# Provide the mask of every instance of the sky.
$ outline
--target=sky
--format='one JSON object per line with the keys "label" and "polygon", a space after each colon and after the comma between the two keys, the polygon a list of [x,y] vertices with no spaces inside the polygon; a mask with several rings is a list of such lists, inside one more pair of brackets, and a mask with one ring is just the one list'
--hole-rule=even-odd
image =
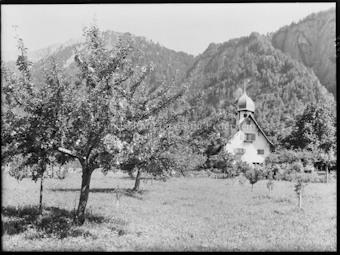
{"label": "sky", "polygon": [[[108,29],[118,32],[127,32],[139,36],[143,36],[172,50],[185,52],[195,56],[204,52],[210,43],[222,43],[231,39],[250,35],[253,31],[262,34],[276,31],[280,28],[293,22],[297,22],[312,13],[322,11],[336,6],[335,2],[289,3],[235,3],[213,4],[69,4],[1,5],[1,51],[16,51],[16,44],[15,37],[17,33],[23,40],[29,51],[44,48],[54,44],[63,43],[73,38],[78,38],[82,36],[82,27],[90,25],[96,16],[98,26],[102,30]],[[16,31],[12,25],[17,25]]]}

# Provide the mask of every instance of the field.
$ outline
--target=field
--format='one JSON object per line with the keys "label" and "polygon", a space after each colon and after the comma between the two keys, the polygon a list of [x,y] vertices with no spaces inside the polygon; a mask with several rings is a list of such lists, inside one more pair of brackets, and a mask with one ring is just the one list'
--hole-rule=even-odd
{"label": "field", "polygon": [[[40,180],[36,183],[27,178],[19,182],[9,176],[2,180],[2,222],[3,226],[2,249],[6,251],[336,251],[336,184],[311,183],[306,186],[303,194],[302,209],[298,209],[298,199],[294,191],[294,182],[275,181],[272,197],[270,197],[266,185],[267,181],[263,180],[255,184],[253,192],[248,181],[243,186],[235,179],[214,179],[207,177],[173,178],[166,181],[141,181],[141,190],[137,193],[128,192],[135,183],[125,173],[110,173],[105,177],[99,170],[92,175],[90,194],[87,209],[87,220],[82,227],[72,226],[73,212],[77,206],[81,179],[81,174],[74,173],[63,180],[45,179],[44,202],[43,217],[37,217],[39,198]],[[123,193],[118,205],[115,190],[119,186]]]}

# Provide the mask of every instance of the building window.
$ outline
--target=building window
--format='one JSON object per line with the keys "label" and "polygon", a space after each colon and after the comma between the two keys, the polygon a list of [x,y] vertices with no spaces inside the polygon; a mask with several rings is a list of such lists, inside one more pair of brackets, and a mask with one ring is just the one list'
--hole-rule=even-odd
{"label": "building window", "polygon": [[255,125],[253,124],[249,124],[245,123],[243,126],[243,129],[246,130],[255,130]]}
{"label": "building window", "polygon": [[257,150],[259,156],[260,155],[264,155],[264,150],[262,149],[263,150],[259,149],[261,150]]}
{"label": "building window", "polygon": [[255,141],[255,134],[250,134],[246,133],[245,136],[246,134],[245,139],[246,140],[244,141],[249,142]]}
{"label": "building window", "polygon": [[241,155],[245,154],[245,149],[241,148],[236,148],[233,150],[236,155]]}

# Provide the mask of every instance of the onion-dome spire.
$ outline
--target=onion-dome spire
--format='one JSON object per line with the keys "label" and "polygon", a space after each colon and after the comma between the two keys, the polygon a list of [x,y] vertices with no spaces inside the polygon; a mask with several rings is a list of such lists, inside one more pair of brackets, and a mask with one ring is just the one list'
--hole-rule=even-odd
{"label": "onion-dome spire", "polygon": [[246,83],[244,82],[243,94],[242,95],[239,99],[238,102],[238,111],[250,111],[254,113],[255,111],[255,105],[253,101],[246,93]]}

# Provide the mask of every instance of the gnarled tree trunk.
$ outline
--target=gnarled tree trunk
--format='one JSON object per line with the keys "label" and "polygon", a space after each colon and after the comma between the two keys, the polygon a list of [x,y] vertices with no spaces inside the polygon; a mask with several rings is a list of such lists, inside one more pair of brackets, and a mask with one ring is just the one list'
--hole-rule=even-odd
{"label": "gnarled tree trunk", "polygon": [[138,191],[140,186],[140,180],[141,172],[139,169],[136,176],[135,185],[133,189],[133,191]]}
{"label": "gnarled tree trunk", "polygon": [[90,167],[86,167],[83,169],[82,182],[81,187],[80,198],[77,212],[75,222],[78,225],[83,225],[85,221],[85,211],[88,199],[89,194],[90,182],[93,169],[89,168]]}

